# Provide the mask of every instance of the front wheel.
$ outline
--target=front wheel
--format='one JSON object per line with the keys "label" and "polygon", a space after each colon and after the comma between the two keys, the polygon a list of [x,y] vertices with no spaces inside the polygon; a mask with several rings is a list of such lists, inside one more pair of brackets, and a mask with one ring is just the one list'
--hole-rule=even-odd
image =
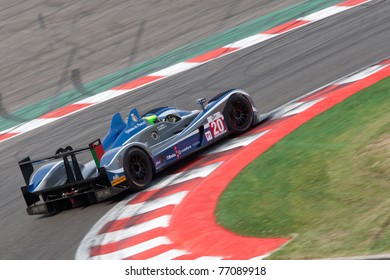
{"label": "front wheel", "polygon": [[238,94],[233,94],[227,101],[226,106],[223,113],[226,124],[230,131],[237,134],[243,133],[249,129],[252,125],[253,121],[253,109],[251,104],[248,99],[243,96]]}
{"label": "front wheel", "polygon": [[130,147],[132,148],[128,149],[124,157],[124,164],[123,162],[125,176],[127,180],[130,189],[137,191],[145,189],[150,183],[152,179],[153,175],[153,170],[151,161],[149,157],[145,151],[139,148],[135,147]]}

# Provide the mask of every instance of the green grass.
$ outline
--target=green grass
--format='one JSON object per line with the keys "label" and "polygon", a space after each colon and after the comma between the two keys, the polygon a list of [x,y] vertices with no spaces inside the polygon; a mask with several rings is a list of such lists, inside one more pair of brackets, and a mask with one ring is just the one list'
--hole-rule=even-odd
{"label": "green grass", "polygon": [[232,231],[246,236],[267,237],[293,237],[291,242],[270,256],[271,259],[303,259],[326,258],[390,252],[390,77],[366,89],[318,116],[299,128],[279,142],[244,169],[227,188],[221,197],[216,212],[218,223]]}

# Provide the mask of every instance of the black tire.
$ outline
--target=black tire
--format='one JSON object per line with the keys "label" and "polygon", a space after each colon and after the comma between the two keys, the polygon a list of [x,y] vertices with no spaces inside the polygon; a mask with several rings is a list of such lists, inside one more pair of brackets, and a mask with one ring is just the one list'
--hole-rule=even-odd
{"label": "black tire", "polygon": [[243,96],[239,94],[233,94],[227,101],[226,106],[223,113],[225,121],[229,130],[236,134],[240,134],[245,132],[251,128],[253,121],[253,111],[252,106],[248,99]]}
{"label": "black tire", "polygon": [[153,176],[153,170],[151,161],[147,153],[143,150],[136,147],[132,147],[127,150],[125,154],[123,163],[125,176],[127,180],[130,189],[137,191],[143,190],[143,189],[147,188],[151,181]]}

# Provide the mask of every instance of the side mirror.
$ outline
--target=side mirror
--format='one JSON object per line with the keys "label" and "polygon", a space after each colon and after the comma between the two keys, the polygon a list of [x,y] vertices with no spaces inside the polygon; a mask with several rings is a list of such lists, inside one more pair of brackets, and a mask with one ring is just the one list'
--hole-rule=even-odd
{"label": "side mirror", "polygon": [[206,98],[199,98],[201,99],[197,99],[196,102],[196,103],[200,105],[203,111],[205,110],[204,104],[206,103]]}

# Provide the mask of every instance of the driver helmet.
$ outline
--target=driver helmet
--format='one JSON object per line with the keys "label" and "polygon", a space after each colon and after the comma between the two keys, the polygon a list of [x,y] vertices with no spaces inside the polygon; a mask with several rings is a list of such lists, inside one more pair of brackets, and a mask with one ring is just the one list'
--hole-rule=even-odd
{"label": "driver helmet", "polygon": [[151,125],[156,123],[160,121],[158,117],[154,114],[150,114],[152,115],[148,115],[142,118],[150,123],[148,124],[152,124]]}
{"label": "driver helmet", "polygon": [[165,118],[166,121],[175,123],[176,122],[180,121],[181,119],[181,117],[177,114],[168,114]]}

